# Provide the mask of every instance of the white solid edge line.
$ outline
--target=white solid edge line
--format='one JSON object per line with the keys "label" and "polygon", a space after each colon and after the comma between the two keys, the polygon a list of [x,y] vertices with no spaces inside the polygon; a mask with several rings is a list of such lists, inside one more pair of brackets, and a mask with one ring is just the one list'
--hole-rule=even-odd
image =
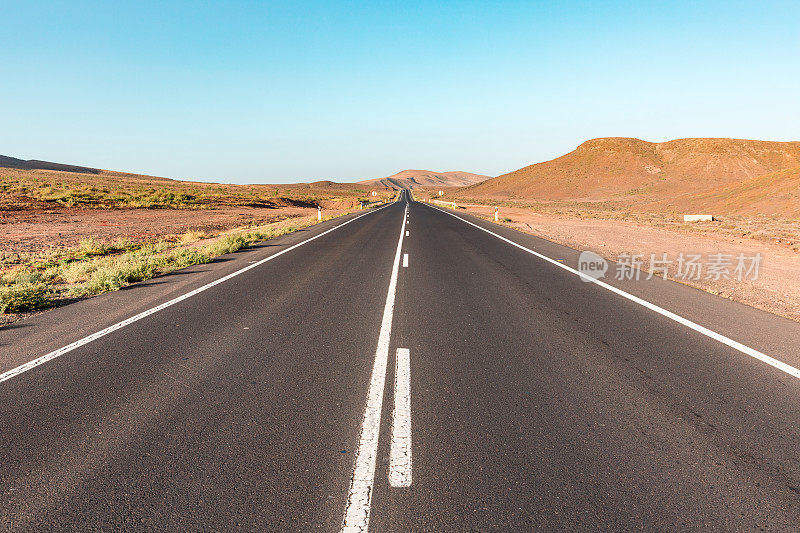
{"label": "white solid edge line", "polygon": [[403,256],[403,267],[408,267],[408,255],[406,252]]}
{"label": "white solid edge line", "polygon": [[389,484],[393,487],[409,487],[412,483],[412,446],[410,368],[410,349],[398,348],[396,352],[396,360],[394,398],[394,408],[390,452],[389,475]]}
{"label": "white solid edge line", "polygon": [[542,254],[529,249],[515,242],[454,214],[430,205],[427,206],[449,215],[496,237],[514,246],[569,272],[579,276],[582,280],[593,283],[683,325],[704,335],[795,377],[800,379],[800,369],[794,367],[738,342],[652,303],[628,293],[623,290],[596,279]]}
{"label": "white solid edge line", "polygon": [[266,258],[255,262],[241,269],[152,308],[135,315],[67,345],[0,374],[0,383],[8,380],[58,357],[155,313],[200,293],[212,287],[222,283],[249,270],[257,267],[288,252],[346,225],[362,217],[376,212],[388,206],[388,205],[357,216],[306,240],[293,245]]}
{"label": "white solid edge line", "polygon": [[341,532],[348,533],[368,531],[372,492],[375,474],[382,407],[396,290],[405,225],[404,218],[393,264],[373,366],[355,462]]}

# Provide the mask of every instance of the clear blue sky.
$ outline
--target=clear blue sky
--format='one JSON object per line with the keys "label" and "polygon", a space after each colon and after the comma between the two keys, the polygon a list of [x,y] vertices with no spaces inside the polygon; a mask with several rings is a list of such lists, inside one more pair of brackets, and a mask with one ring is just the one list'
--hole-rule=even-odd
{"label": "clear blue sky", "polygon": [[470,171],[495,175],[563,154],[590,137],[631,136],[653,141],[708,136],[800,141],[800,3],[795,1],[709,2],[680,1],[514,2],[492,1],[257,2],[233,1],[41,2],[5,1],[0,9],[0,103],[0,154],[57,161],[180,178],[237,182],[285,182],[330,179],[348,181],[388,175],[405,168]]}

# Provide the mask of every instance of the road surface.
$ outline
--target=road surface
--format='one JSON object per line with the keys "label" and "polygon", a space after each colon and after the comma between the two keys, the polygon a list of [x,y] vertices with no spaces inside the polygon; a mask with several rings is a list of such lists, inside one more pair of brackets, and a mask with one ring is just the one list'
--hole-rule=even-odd
{"label": "road surface", "polygon": [[487,222],[412,201],[405,191],[398,201],[383,208],[332,220],[224,258],[32,317],[0,330],[0,528],[15,531],[68,530],[454,531],[611,530],[797,530],[800,525],[800,379],[791,373],[800,366],[800,325],[669,281],[588,283],[575,274],[576,251]]}

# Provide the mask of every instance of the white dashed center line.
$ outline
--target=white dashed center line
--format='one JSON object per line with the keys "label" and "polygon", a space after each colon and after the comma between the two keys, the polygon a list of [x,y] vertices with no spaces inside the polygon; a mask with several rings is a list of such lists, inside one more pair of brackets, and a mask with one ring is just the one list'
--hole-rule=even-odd
{"label": "white dashed center line", "polygon": [[389,476],[389,482],[392,487],[410,487],[412,482],[412,448],[411,415],[410,362],[410,350],[403,348],[398,348],[396,352],[396,363],[394,397],[394,407],[390,453]]}
{"label": "white dashed center line", "polygon": [[393,265],[372,372],[356,458],[341,532],[346,533],[367,532],[369,521],[378,447],[380,425],[390,341],[397,282],[405,227],[404,217]]}

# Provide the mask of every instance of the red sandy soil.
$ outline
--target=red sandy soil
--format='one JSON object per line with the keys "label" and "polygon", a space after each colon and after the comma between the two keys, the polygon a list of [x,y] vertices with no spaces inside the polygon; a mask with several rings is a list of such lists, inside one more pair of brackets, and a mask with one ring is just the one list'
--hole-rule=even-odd
{"label": "red sandy soil", "polygon": [[[317,210],[312,208],[288,207],[273,209],[242,207],[223,207],[211,210],[161,209],[90,209],[58,208],[0,211],[0,250],[7,252],[39,252],[54,248],[75,246],[81,239],[92,237],[105,242],[110,242],[117,238],[125,238],[135,241],[156,240],[162,237],[182,234],[189,230],[213,233],[240,226],[267,224],[290,217],[314,215]],[[334,211],[326,211],[326,216]]]}

